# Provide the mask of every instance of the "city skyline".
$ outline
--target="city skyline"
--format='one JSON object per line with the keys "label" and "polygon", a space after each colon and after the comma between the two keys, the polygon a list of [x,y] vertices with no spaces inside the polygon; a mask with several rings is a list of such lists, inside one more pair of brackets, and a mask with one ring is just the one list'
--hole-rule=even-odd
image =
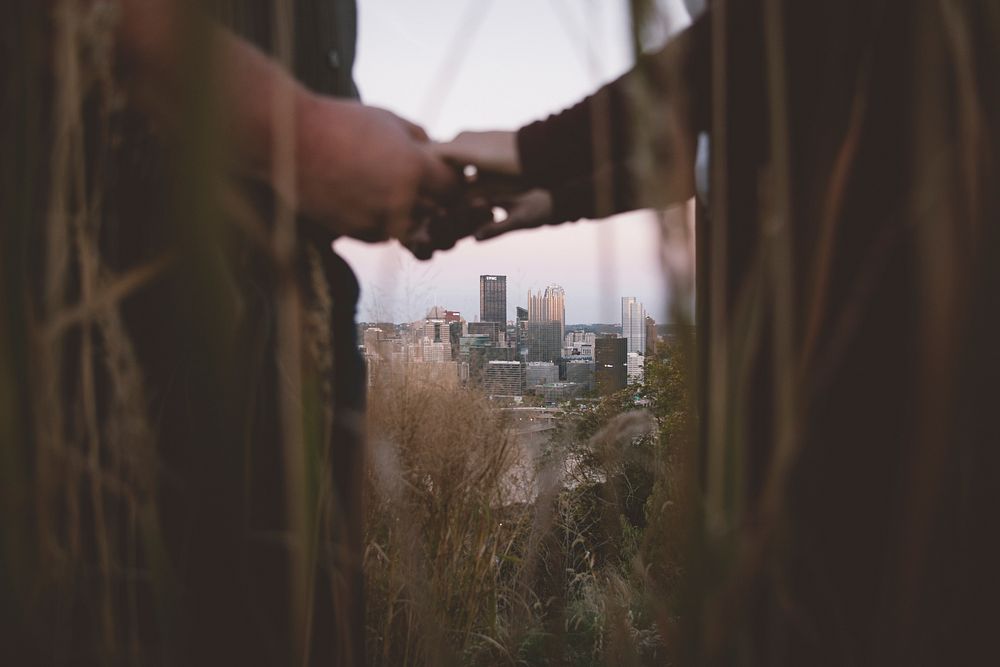
{"label": "city skyline", "polygon": [[560,282],[543,280],[526,288],[515,277],[501,272],[490,274],[474,272],[467,281],[457,282],[449,280],[436,284],[431,276],[424,276],[418,289],[408,289],[404,305],[396,304],[396,308],[387,307],[384,301],[376,298],[368,308],[360,308],[357,320],[361,322],[412,322],[426,317],[430,309],[441,308],[452,314],[459,313],[467,322],[488,321],[482,318],[483,301],[482,280],[487,275],[505,279],[505,322],[516,322],[518,307],[530,311],[532,294],[544,302],[546,292],[558,291],[554,299],[562,313],[561,321],[564,335],[574,325],[606,324],[621,326],[621,300],[624,294],[633,294],[643,306],[646,314],[660,323],[669,324],[672,320],[662,314],[669,311],[667,302],[650,307],[649,302],[643,295],[662,293],[662,279],[658,274],[635,290],[634,285],[616,295],[607,295],[601,300],[613,305],[601,318],[588,317],[587,313],[594,313],[593,302],[576,290],[565,288]]}
{"label": "city skyline", "polygon": [[[453,322],[460,318],[469,323],[496,322],[494,318],[483,318],[484,306],[492,312],[496,307],[497,302],[504,301],[506,314],[501,323],[512,324],[517,321],[517,310],[524,310],[532,321],[556,321],[560,323],[560,338],[571,332],[573,326],[598,324],[619,326],[624,337],[629,337],[623,324],[627,301],[637,307],[636,323],[641,326],[643,332],[635,334],[645,340],[645,319],[652,316],[642,300],[631,296],[621,296],[616,299],[619,309],[615,318],[604,320],[589,320],[571,317],[571,311],[565,305],[572,295],[559,285],[551,282],[544,290],[529,290],[524,303],[508,299],[507,276],[503,274],[479,274],[478,279],[477,305],[472,309],[454,308],[456,304],[449,301],[435,300],[411,305],[420,314],[415,317],[395,318],[381,314],[372,318],[359,318],[358,323],[375,323],[382,322],[405,323],[430,318],[443,318],[447,315]],[[496,283],[499,288],[488,297],[485,290]],[[642,351],[638,348],[628,351]],[[486,299],[491,302],[487,307]],[[557,316],[552,317],[553,310]]]}

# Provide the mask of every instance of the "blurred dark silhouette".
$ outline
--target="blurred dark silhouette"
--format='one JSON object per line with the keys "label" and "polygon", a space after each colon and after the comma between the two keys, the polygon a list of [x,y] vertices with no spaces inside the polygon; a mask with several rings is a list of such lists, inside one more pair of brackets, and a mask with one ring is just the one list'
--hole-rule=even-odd
{"label": "blurred dark silhouette", "polygon": [[722,0],[660,52],[642,57],[634,70],[561,114],[511,132],[464,133],[436,150],[451,161],[520,178],[523,194],[481,194],[480,205],[509,207],[508,219],[478,229],[480,239],[519,229],[679,202],[693,195],[697,136],[705,133],[711,146],[709,194],[698,210],[697,317],[702,458],[699,475],[704,510],[690,546],[687,602],[680,611],[683,664],[969,664],[995,652],[987,630],[996,590],[996,529],[988,528],[995,505],[998,424],[989,407],[1000,380],[1000,359],[992,341],[997,329],[997,186],[1000,9],[980,2],[784,2],[780,0]]}

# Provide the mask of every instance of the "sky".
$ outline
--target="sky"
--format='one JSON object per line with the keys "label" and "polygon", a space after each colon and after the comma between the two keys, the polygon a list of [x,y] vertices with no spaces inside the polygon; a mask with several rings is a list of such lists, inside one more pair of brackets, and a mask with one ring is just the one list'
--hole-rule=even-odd
{"label": "sky", "polygon": [[[433,140],[447,140],[464,129],[514,129],[571,105],[631,67],[628,1],[620,0],[359,0],[359,48],[355,74],[364,102],[393,111],[425,127]],[[567,323],[620,322],[620,297],[637,296],[657,321],[666,321],[667,292],[659,257],[659,232],[652,213],[634,212],[599,222],[588,221],[517,232],[487,242],[466,241],[421,263],[395,242],[372,245],[342,238],[334,246],[355,269],[362,287],[359,321],[406,321],[420,319],[433,304],[460,311],[469,322],[478,319],[478,278],[481,273],[507,275],[508,317],[513,320],[515,306],[527,304],[527,292],[558,283],[565,289]],[[680,0],[663,0],[668,6]]]}

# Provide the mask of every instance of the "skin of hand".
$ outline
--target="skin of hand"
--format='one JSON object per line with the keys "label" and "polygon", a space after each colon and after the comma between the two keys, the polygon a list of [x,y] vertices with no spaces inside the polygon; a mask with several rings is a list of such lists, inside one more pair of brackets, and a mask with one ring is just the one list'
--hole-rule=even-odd
{"label": "skin of hand", "polygon": [[517,133],[513,131],[478,131],[476,132],[462,132],[449,142],[435,144],[432,149],[436,155],[456,165],[475,165],[480,171],[510,176],[520,176],[522,172],[517,142]]}
{"label": "skin of hand", "polygon": [[502,208],[507,216],[495,221],[491,218],[489,222],[478,227],[474,233],[475,238],[480,241],[497,237],[511,231],[534,228],[546,225],[559,224],[553,221],[553,199],[549,190],[535,188],[523,192],[495,197],[489,201],[489,206]]}
{"label": "skin of hand", "polygon": [[[497,237],[507,232],[552,224],[553,206],[552,196],[546,189],[527,188],[520,179],[521,171],[516,131],[485,131],[481,132],[463,132],[449,142],[432,144],[429,149],[437,156],[453,165],[457,172],[471,165],[477,169],[475,175],[467,177],[461,199],[454,205],[431,212],[421,224],[414,228],[404,241],[404,245],[419,259],[428,259],[434,251],[450,249],[460,239],[470,235],[480,240]],[[501,208],[504,212],[497,220],[494,211]]]}
{"label": "skin of hand", "polygon": [[421,128],[387,111],[353,102],[314,96],[300,111],[298,129],[297,199],[301,213],[311,219],[326,223],[333,231],[367,241],[377,241],[389,238],[404,238],[414,225],[414,212],[420,201],[431,201],[438,205],[449,203],[459,188],[460,180],[456,172],[428,150],[427,137]]}

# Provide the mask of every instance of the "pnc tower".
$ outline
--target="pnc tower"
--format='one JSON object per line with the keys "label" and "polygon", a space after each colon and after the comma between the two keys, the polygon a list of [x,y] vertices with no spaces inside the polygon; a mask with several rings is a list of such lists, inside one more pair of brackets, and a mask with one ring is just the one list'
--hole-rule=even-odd
{"label": "pnc tower", "polygon": [[506,286],[506,276],[500,275],[480,275],[480,321],[505,324],[507,319]]}

